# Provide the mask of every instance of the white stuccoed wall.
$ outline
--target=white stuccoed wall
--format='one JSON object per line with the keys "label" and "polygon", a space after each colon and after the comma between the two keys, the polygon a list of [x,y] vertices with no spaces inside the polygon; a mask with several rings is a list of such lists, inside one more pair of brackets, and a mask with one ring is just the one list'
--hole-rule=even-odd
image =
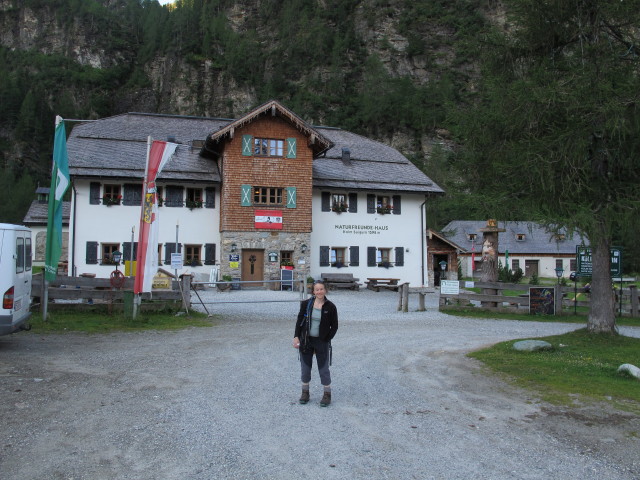
{"label": "white stuccoed wall", "polygon": [[[124,242],[131,242],[131,229],[135,226],[134,242],[138,242],[141,206],[107,205],[90,205],[89,200],[89,180],[75,179],[77,198],[72,199],[72,209],[70,221],[70,253],[74,241],[73,237],[74,231],[73,226],[76,221],[74,255],[76,274],[93,273],[100,277],[106,278],[114,269],[114,265],[87,265],[85,261],[86,242],[95,241],[102,243],[120,243],[122,252]],[[202,257],[204,261],[204,244],[213,243],[217,244],[216,261],[220,258],[219,208],[220,204],[219,189],[216,189],[216,208],[198,208],[190,210],[186,207],[159,207],[159,216],[160,226],[159,243],[175,242],[177,221],[179,224],[179,235],[178,242],[182,244],[202,244]],[[204,265],[200,267],[186,267],[178,274],[190,272],[208,274],[212,266]],[[170,271],[170,265],[160,265]],[[71,276],[71,257],[69,263],[69,272]],[[195,187],[204,187],[204,185],[188,185]],[[107,183],[118,183],[113,180]]]}
{"label": "white stuccoed wall", "polygon": [[[426,234],[421,228],[421,205],[425,199],[424,195],[410,194],[402,194],[402,206],[400,215],[388,214],[367,214],[367,192],[358,192],[358,213],[321,212],[321,192],[314,189],[310,261],[311,261],[311,275],[315,278],[320,278],[321,273],[351,273],[364,284],[368,277],[401,278],[401,282],[408,282],[413,286],[422,286],[422,268],[424,255],[425,283],[427,282],[426,259]],[[348,266],[341,268],[319,266],[320,246],[342,247],[347,249],[351,246],[359,246],[359,267]],[[404,247],[404,266],[387,268],[367,266],[367,250],[369,246],[384,248]],[[342,193],[337,189],[331,193]]]}

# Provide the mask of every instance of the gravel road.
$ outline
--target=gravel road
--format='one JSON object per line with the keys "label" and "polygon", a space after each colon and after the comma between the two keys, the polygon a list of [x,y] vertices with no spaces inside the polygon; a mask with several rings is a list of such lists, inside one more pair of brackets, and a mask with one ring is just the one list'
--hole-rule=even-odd
{"label": "gravel road", "polygon": [[[0,478],[5,479],[369,479],[640,479],[640,416],[612,409],[607,403],[561,407],[544,404],[533,394],[516,388],[484,372],[480,364],[464,355],[470,351],[503,340],[559,334],[575,329],[576,325],[455,318],[437,313],[435,296],[428,299],[428,312],[398,313],[395,292],[329,292],[340,314],[340,329],[333,343],[333,404],[328,408],[318,407],[322,389],[314,367],[309,405],[299,405],[299,367],[296,351],[291,347],[298,295],[291,292],[243,291],[226,292],[205,291],[201,295],[207,302],[259,300],[249,304],[221,303],[206,305],[211,312],[224,315],[212,328],[192,328],[171,332],[44,335],[24,332],[0,338]],[[623,333],[640,337],[640,329],[626,328]]]}

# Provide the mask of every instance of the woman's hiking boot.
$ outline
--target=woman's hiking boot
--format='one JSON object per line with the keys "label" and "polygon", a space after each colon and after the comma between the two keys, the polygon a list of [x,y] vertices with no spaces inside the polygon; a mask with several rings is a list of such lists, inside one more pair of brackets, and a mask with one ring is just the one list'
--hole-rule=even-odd
{"label": "woman's hiking boot", "polygon": [[310,398],[309,390],[304,390],[303,388],[302,393],[298,403],[303,404],[305,404],[309,402]]}
{"label": "woman's hiking boot", "polygon": [[331,392],[329,392],[325,391],[323,396],[320,402],[320,406],[322,407],[326,407],[330,405],[331,401]]}

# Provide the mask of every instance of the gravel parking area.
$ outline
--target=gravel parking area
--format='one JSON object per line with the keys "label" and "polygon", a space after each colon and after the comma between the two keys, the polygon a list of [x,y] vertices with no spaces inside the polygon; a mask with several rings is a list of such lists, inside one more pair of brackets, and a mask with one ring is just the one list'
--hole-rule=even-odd
{"label": "gravel parking area", "polygon": [[[557,334],[576,329],[577,325],[456,318],[437,313],[437,296],[428,298],[428,312],[397,313],[397,294],[390,292],[329,292],[329,297],[338,307],[341,327],[333,343],[333,404],[326,409],[319,406],[322,389],[314,369],[310,404],[299,405],[299,363],[291,342],[299,295],[291,292],[206,290],[200,293],[210,312],[224,315],[212,328],[193,328],[172,332],[42,335],[26,332],[0,338],[0,477],[4,479],[418,479],[640,479],[640,416],[612,409],[607,403],[569,407],[551,406],[483,371],[481,365],[464,354],[499,341]],[[625,328],[622,333],[640,337],[638,328]],[[245,300],[257,303],[218,303]],[[418,301],[412,296],[412,310]]]}

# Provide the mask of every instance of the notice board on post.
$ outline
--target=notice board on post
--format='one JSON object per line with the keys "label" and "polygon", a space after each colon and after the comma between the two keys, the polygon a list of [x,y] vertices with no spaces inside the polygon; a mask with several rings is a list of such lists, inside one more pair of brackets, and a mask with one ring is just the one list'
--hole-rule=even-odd
{"label": "notice board on post", "polygon": [[555,293],[553,287],[529,287],[529,306],[530,314],[539,315],[555,315]]}
{"label": "notice board on post", "polygon": [[293,290],[293,270],[282,269],[280,270],[281,274],[281,290]]}

